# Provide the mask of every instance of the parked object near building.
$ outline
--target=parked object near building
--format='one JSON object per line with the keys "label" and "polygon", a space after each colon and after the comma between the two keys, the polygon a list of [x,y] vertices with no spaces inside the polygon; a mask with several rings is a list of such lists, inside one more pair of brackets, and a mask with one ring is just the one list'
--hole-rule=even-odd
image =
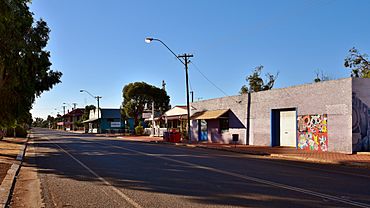
{"label": "parked object near building", "polygon": [[370,151],[370,79],[354,78],[333,80],[284,88],[258,92],[242,95],[205,100],[192,103],[194,110],[192,116],[191,128],[193,141],[201,141],[221,143],[233,143],[232,138],[238,136],[238,143],[261,146],[288,146],[311,151],[326,151],[348,153],[364,151]]}
{"label": "parked object near building", "polygon": [[163,133],[163,139],[164,141],[176,143],[181,141],[181,133],[177,130],[179,129],[172,129],[169,131],[167,131]]}
{"label": "parked object near building", "polygon": [[124,131],[125,125],[121,118],[121,116],[120,109],[100,109],[99,116],[99,120],[98,117],[98,109],[92,109],[94,110],[90,110],[89,119],[82,122],[82,123],[86,124],[85,127],[85,132],[88,133],[97,133],[99,132],[104,133],[120,133]]}

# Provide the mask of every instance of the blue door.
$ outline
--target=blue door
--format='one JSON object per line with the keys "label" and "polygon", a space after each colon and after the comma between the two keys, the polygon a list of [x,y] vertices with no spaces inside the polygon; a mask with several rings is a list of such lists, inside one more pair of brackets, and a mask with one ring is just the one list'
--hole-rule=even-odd
{"label": "blue door", "polygon": [[198,128],[199,132],[198,130],[199,134],[199,141],[207,141],[208,139],[208,134],[207,121],[205,120],[198,120],[198,124],[199,130]]}

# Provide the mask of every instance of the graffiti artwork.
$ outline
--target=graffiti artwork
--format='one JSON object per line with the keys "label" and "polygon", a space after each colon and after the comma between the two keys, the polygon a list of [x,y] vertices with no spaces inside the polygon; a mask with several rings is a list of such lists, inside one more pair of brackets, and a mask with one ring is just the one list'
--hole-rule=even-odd
{"label": "graffiti artwork", "polygon": [[365,151],[370,151],[370,108],[363,102],[357,97],[355,93],[353,93],[352,98],[352,138],[353,150],[354,152]]}
{"label": "graffiti artwork", "polygon": [[323,151],[328,151],[328,139],[327,118],[327,114],[309,115],[298,116],[298,149],[308,150]]}

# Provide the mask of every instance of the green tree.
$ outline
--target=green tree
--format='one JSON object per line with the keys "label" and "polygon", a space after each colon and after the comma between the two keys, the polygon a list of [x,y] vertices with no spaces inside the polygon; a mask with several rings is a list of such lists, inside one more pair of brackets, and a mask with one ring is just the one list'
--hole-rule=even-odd
{"label": "green tree", "polygon": [[154,110],[162,113],[170,108],[169,102],[171,98],[167,94],[165,90],[156,87],[148,84],[144,82],[133,82],[135,83],[130,83],[124,86],[122,93],[123,93],[123,99],[121,113],[124,119],[127,118],[134,118],[135,126],[138,125],[145,107],[151,110],[152,106],[152,102],[154,101]]}
{"label": "green tree", "polygon": [[43,127],[48,128],[54,128],[52,127],[56,126],[56,122],[55,124],[56,121],[54,117],[50,115],[49,114],[43,125]]}
{"label": "green tree", "polygon": [[44,122],[46,121],[42,118],[38,117],[36,117],[32,124],[33,127],[42,127]]}
{"label": "green tree", "polygon": [[49,61],[50,53],[45,48],[49,39],[49,29],[45,21],[41,19],[35,22],[31,13],[27,5],[31,1],[27,0],[1,0],[0,3],[0,94],[0,127],[9,127],[21,122],[29,122],[31,116],[29,112],[31,109],[36,97],[41,95],[42,92],[50,90],[55,84],[59,83],[62,73],[57,71],[50,70],[51,62]]}
{"label": "green tree", "polygon": [[278,72],[276,75],[273,75],[269,73],[266,74],[267,80],[263,80],[261,77],[262,69],[263,71],[264,66],[261,65],[256,67],[255,68],[252,74],[245,78],[248,83],[249,87],[245,85],[242,86],[240,92],[238,93],[243,94],[250,92],[256,92],[261,91],[268,90],[272,89],[275,82],[278,76]]}
{"label": "green tree", "polygon": [[357,49],[354,47],[349,50],[349,55],[345,58],[344,62],[344,66],[351,69],[351,77],[357,77],[366,78],[370,78],[370,65],[367,54],[361,54],[358,49]]}

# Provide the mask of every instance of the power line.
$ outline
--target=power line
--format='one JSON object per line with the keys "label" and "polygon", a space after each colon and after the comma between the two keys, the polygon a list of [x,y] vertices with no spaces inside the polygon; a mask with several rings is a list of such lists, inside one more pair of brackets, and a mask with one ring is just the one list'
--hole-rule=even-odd
{"label": "power line", "polygon": [[[194,67],[203,77],[204,78],[217,89],[226,96],[228,97],[231,95],[229,95],[219,87],[206,76],[199,68],[196,64],[193,64],[195,63],[191,61],[190,63],[194,66]],[[231,98],[235,101],[239,103],[239,101],[233,98]]]}
{"label": "power line", "polygon": [[[193,91],[192,84],[191,85],[191,80],[189,78],[189,86],[191,91]],[[190,73],[189,76],[190,78]]]}
{"label": "power line", "polygon": [[229,96],[227,93],[220,88],[213,82],[202,72],[200,70],[198,66],[197,68],[197,64],[196,66],[192,61],[190,62],[201,75],[211,84],[221,92],[225,95],[228,96]]}

